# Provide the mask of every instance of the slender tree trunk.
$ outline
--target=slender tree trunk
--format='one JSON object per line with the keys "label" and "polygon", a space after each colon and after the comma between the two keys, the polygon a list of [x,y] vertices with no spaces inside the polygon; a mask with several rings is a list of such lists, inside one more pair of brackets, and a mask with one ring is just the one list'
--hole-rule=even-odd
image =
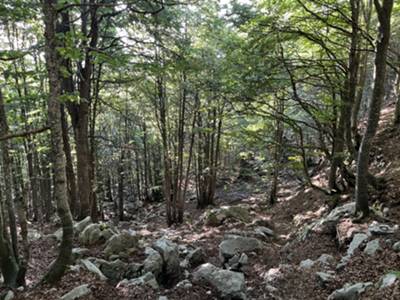
{"label": "slender tree trunk", "polygon": [[[1,213],[0,228],[0,268],[3,275],[5,286],[16,287],[17,283],[19,268],[16,257],[17,251],[16,247],[17,239],[16,233],[15,214],[14,206],[12,201],[11,162],[9,154],[9,140],[5,140],[1,142],[2,158],[2,163],[4,179],[5,202],[1,205],[2,209],[6,209],[8,213]],[[8,131],[8,127],[2,93],[0,89],[0,135],[5,135]],[[10,241],[7,234],[6,221],[2,216],[7,216],[10,227],[12,241]]]}
{"label": "slender tree trunk", "polygon": [[282,146],[284,130],[284,125],[281,119],[281,117],[284,112],[284,104],[282,99],[276,99],[276,111],[277,115],[275,123],[275,131],[274,150],[273,155],[274,161],[273,176],[271,185],[271,189],[269,202],[272,206],[277,200],[278,184],[278,178],[281,165],[281,158]]}
{"label": "slender tree trunk", "polygon": [[70,207],[72,214],[76,215],[77,206],[78,202],[78,197],[75,176],[71,152],[71,148],[69,140],[68,127],[67,119],[65,113],[64,107],[62,105],[61,110],[61,119],[62,125],[63,141],[64,149],[66,160],[66,171],[69,200]]}
{"label": "slender tree trunk", "polygon": [[356,188],[355,198],[356,200],[356,211],[364,216],[369,215],[368,192],[368,175],[370,152],[372,140],[376,133],[380,116],[381,107],[385,93],[386,67],[387,50],[389,45],[391,26],[391,14],[393,6],[393,0],[383,0],[382,6],[379,0],[374,0],[374,4],[378,15],[379,25],[375,59],[375,75],[373,93],[369,106],[367,128],[362,140],[358,155],[357,167]]}
{"label": "slender tree trunk", "polygon": [[51,132],[51,146],[53,157],[54,174],[55,178],[54,195],[57,205],[57,211],[61,221],[63,231],[63,235],[58,256],[42,280],[52,284],[59,280],[64,274],[66,269],[70,262],[72,250],[73,228],[73,224],[72,217],[68,203],[66,168],[66,163],[64,154],[62,133],[60,100],[61,90],[59,74],[60,74],[60,61],[57,52],[58,45],[56,35],[57,9],[57,0],[42,0],[45,28],[45,45],[46,65],[48,73],[50,94],[48,100],[48,121]]}

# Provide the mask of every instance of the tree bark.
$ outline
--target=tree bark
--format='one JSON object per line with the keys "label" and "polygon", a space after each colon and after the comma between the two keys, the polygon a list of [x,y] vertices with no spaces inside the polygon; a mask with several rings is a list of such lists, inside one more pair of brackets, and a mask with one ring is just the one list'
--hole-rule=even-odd
{"label": "tree bark", "polygon": [[382,6],[379,0],[374,0],[374,4],[378,15],[379,25],[375,59],[375,75],[373,92],[369,106],[367,127],[361,143],[358,155],[357,167],[356,188],[355,196],[356,204],[356,212],[366,216],[369,214],[368,193],[368,175],[370,151],[372,140],[376,133],[379,121],[381,107],[385,93],[386,67],[387,50],[389,45],[391,26],[391,14],[393,6],[393,0],[383,0]]}
{"label": "tree bark", "polygon": [[46,64],[49,80],[49,88],[50,94],[48,100],[48,122],[50,126],[51,134],[51,146],[53,157],[53,164],[55,181],[54,184],[54,195],[56,202],[58,215],[61,221],[63,234],[58,256],[43,279],[43,281],[52,284],[58,281],[64,274],[66,269],[70,262],[72,250],[73,228],[72,217],[68,203],[67,182],[65,167],[66,163],[64,154],[61,118],[61,109],[60,102],[61,88],[59,74],[60,76],[60,60],[57,53],[57,49],[58,45],[56,35],[57,9],[57,0],[42,0],[45,28],[45,50]]}

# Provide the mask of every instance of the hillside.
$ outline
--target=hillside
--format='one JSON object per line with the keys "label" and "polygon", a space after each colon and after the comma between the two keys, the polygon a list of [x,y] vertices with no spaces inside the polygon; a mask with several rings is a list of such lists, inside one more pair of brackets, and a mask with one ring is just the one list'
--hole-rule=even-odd
{"label": "hillside", "polygon": [[[30,288],[15,291],[16,299],[56,299],[78,286],[88,284],[90,294],[80,299],[217,299],[224,293],[226,299],[298,299],[326,299],[336,290],[348,284],[371,283],[370,287],[358,299],[400,299],[400,283],[398,279],[387,287],[380,289],[382,276],[400,270],[400,232],[399,228],[400,204],[397,197],[400,185],[400,168],[396,167],[400,159],[400,153],[396,150],[400,140],[398,131],[380,130],[374,142],[374,171],[385,178],[388,186],[382,191],[374,194],[375,215],[362,223],[354,223],[352,217],[352,191],[341,196],[335,208],[330,205],[331,197],[319,191],[300,186],[294,181],[287,181],[280,190],[278,203],[272,207],[266,204],[261,179],[255,179],[251,182],[235,181],[220,187],[217,205],[202,212],[195,209],[194,203],[188,202],[184,225],[167,228],[163,221],[165,213],[162,205],[146,206],[137,211],[133,220],[121,223],[116,227],[109,223],[102,223],[103,229],[127,233],[129,238],[109,256],[104,249],[105,239],[93,237],[94,244],[87,246],[77,237],[74,243],[76,261],[70,268],[64,280],[54,287],[43,286],[39,289],[35,288],[37,281],[56,255],[56,242],[52,234],[44,235],[32,232],[33,239],[31,263],[27,274]],[[213,264],[219,270],[235,270],[244,275],[243,285],[227,284],[243,277],[233,278],[229,272],[224,275],[204,275],[203,280],[199,280],[199,271],[205,263]],[[380,128],[388,128],[385,123],[392,118],[393,108],[389,107],[383,111]],[[158,275],[156,282],[154,276],[148,280],[129,279],[145,273],[147,267]],[[349,291],[347,296],[328,298],[333,299],[356,299]],[[162,253],[162,259],[158,261],[152,251]],[[92,269],[84,263],[88,261],[99,267]],[[236,238],[237,243],[225,243]],[[234,259],[229,258],[231,254],[237,253]],[[46,228],[47,233],[51,232],[52,228]],[[164,240],[166,244],[155,242]],[[158,250],[148,250],[151,246]],[[129,237],[134,237],[132,244]]]}

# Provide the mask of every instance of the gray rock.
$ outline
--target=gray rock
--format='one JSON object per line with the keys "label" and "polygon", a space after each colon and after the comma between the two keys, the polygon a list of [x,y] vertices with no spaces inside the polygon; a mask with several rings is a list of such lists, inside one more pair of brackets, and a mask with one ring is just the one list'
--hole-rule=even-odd
{"label": "gray rock", "polygon": [[274,268],[270,268],[269,270],[262,274],[262,277],[266,282],[268,284],[274,283],[273,282],[284,278],[285,277],[285,273],[293,272],[293,269],[291,265],[285,264],[280,264],[278,267]]}
{"label": "gray rock", "polygon": [[85,248],[73,248],[72,251],[72,260],[75,261],[84,257],[85,256],[89,255],[90,251],[89,249]]}
{"label": "gray rock", "polygon": [[111,262],[106,261],[102,261],[100,265],[100,269],[101,271],[108,279],[113,280],[120,280],[125,277],[124,276],[126,272],[128,265],[128,264],[118,259]]}
{"label": "gray rock", "polygon": [[346,285],[342,288],[334,291],[328,298],[328,300],[355,300],[359,299],[360,295],[369,287],[373,285],[373,283],[372,282],[368,282],[366,283],[357,283],[353,285]]}
{"label": "gray rock", "polygon": [[124,231],[119,234],[116,234],[111,237],[107,242],[104,250],[104,254],[108,257],[112,255],[117,254],[119,255],[124,252],[128,249],[137,248],[139,239],[138,235],[134,232],[133,232]]}
{"label": "gray rock", "polygon": [[395,252],[400,252],[400,241],[399,241],[395,243],[392,248]]}
{"label": "gray rock", "polygon": [[159,286],[157,281],[155,277],[152,273],[148,272],[142,276],[141,277],[129,280],[125,280],[127,285],[129,286],[136,285],[145,285],[149,286],[154,289],[159,289]]}
{"label": "gray rock", "polygon": [[192,283],[187,279],[184,280],[179,282],[176,286],[177,288],[190,289],[193,287]]}
{"label": "gray rock", "polygon": [[247,223],[251,223],[251,218],[249,208],[245,206],[239,205],[234,206],[226,206],[216,209],[211,210],[207,215],[206,220],[206,225],[211,226],[218,226],[222,224],[226,219],[233,219],[242,222]]}
{"label": "gray rock", "polygon": [[243,267],[243,265],[247,265],[248,263],[248,256],[244,253],[242,253],[239,259],[239,265],[240,263]]}
{"label": "gray rock", "polygon": [[220,269],[209,263],[201,265],[193,274],[193,278],[195,282],[200,282],[204,281],[212,286],[217,289],[220,294],[221,298],[234,299],[246,299],[245,290],[246,290],[245,283],[244,275],[241,273]]}
{"label": "gray rock", "polygon": [[157,299],[160,300],[168,300],[168,297],[166,296],[161,296]]}
{"label": "gray rock", "polygon": [[88,285],[89,284],[85,284],[75,288],[66,294],[61,297],[61,300],[74,300],[88,295],[91,294],[91,291]]}
{"label": "gray rock", "polygon": [[186,259],[191,267],[194,268],[200,265],[205,262],[206,255],[201,247],[199,247],[194,250],[190,252],[189,253],[186,258]]}
{"label": "gray rock", "polygon": [[326,266],[333,265],[335,262],[335,258],[331,255],[327,254],[323,254],[317,259],[317,263],[318,262],[323,265]]}
{"label": "gray rock", "polygon": [[273,230],[269,228],[261,226],[259,226],[254,229],[255,233],[256,233],[264,237],[271,236],[269,237],[273,237],[275,234]]}
{"label": "gray rock", "polygon": [[221,260],[224,261],[231,258],[236,254],[240,254],[244,252],[249,252],[261,249],[262,245],[261,241],[255,238],[238,236],[230,236],[229,238],[221,242],[219,246],[219,251]]}
{"label": "gray rock", "polygon": [[152,248],[146,247],[145,252],[147,256],[143,263],[143,272],[148,273],[146,272],[150,272],[152,273],[157,277],[161,274],[163,266],[163,260],[161,254]]}
{"label": "gray rock", "polygon": [[306,259],[306,260],[301,261],[299,265],[300,269],[310,269],[314,266],[315,262],[314,261],[310,259]]}
{"label": "gray rock", "polygon": [[358,233],[354,235],[352,240],[348,248],[346,256],[342,257],[341,261],[339,263],[336,268],[337,270],[341,269],[345,266],[346,266],[351,257],[354,253],[356,249],[358,249],[361,244],[366,240],[368,239],[368,235],[364,233]]}
{"label": "gray rock", "polygon": [[77,235],[79,235],[85,228],[91,224],[92,224],[92,220],[90,216],[89,216],[74,224],[74,233]]}
{"label": "gray rock", "polygon": [[392,234],[399,230],[399,225],[390,226],[390,225],[385,224],[381,224],[375,221],[371,223],[368,228],[368,232],[371,234],[379,235]]}
{"label": "gray rock", "polygon": [[350,202],[345,204],[341,206],[339,206],[334,209],[326,216],[313,223],[310,229],[312,230],[319,231],[326,233],[330,233],[335,231],[336,230],[336,226],[340,219],[341,219],[347,216],[353,215],[355,210],[355,204],[354,202]]}
{"label": "gray rock", "polygon": [[347,251],[347,256],[351,256],[353,255],[355,250],[359,248],[359,247],[364,241],[368,239],[368,238],[367,234],[362,233],[358,233],[356,234],[355,234],[352,240]]}
{"label": "gray rock", "polygon": [[84,229],[80,234],[79,237],[79,241],[84,245],[91,245],[99,243],[103,243],[105,242],[115,234],[115,232],[105,224],[99,224],[95,223],[97,224],[91,224]]}
{"label": "gray rock", "polygon": [[316,272],[316,276],[317,280],[322,287],[326,287],[327,285],[335,280],[335,277],[333,272]]}
{"label": "gray rock", "polygon": [[391,286],[398,280],[400,276],[394,273],[389,273],[383,276],[382,276],[379,282],[379,289],[382,289]]}
{"label": "gray rock", "polygon": [[163,276],[168,282],[172,282],[179,278],[181,270],[180,269],[180,264],[178,246],[174,243],[164,238],[161,238],[153,243],[153,248],[158,251],[161,256],[163,260],[163,269],[164,271]]}
{"label": "gray rock", "polygon": [[98,276],[99,279],[103,280],[107,280],[107,278],[98,267],[87,259],[82,259],[81,262],[82,264],[88,271],[93,273]]}
{"label": "gray rock", "polygon": [[15,295],[13,291],[11,290],[9,290],[6,294],[3,299],[6,300],[10,300],[14,299]]}
{"label": "gray rock", "polygon": [[364,254],[365,253],[371,256],[375,255],[377,252],[382,250],[381,246],[380,245],[380,241],[379,239],[375,239],[373,240],[368,242],[364,250]]}

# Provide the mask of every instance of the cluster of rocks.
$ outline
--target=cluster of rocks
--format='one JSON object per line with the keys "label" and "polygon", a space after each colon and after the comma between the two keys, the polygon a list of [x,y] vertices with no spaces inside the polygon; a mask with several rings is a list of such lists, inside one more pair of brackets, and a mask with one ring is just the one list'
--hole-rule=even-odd
{"label": "cluster of rocks", "polygon": [[[391,247],[393,251],[400,252],[400,241],[392,241],[388,236],[395,233],[400,229],[398,225],[393,226],[386,224],[382,224],[375,221],[368,225],[363,225],[353,224],[350,219],[344,219],[354,214],[355,207],[355,203],[348,203],[334,209],[327,215],[304,227],[299,233],[297,238],[304,241],[308,236],[310,232],[316,232],[324,234],[335,235],[342,246],[349,242],[345,253],[337,263],[333,256],[325,254],[315,261],[308,259],[304,260],[299,264],[299,268],[305,270],[316,269],[315,276],[316,280],[324,287],[335,281],[336,274],[344,269],[350,260],[357,251],[362,251],[365,255],[374,256],[383,250],[383,245]],[[335,291],[329,296],[328,300],[346,300],[359,299],[360,295],[370,288],[381,289],[400,282],[400,274],[392,271],[391,273],[383,274],[378,282],[366,282],[348,283],[341,288]],[[342,223],[346,223],[342,227]]]}
{"label": "cluster of rocks", "polygon": [[[263,244],[260,240],[252,236],[247,236],[248,232],[239,232],[225,235],[219,246],[219,255],[221,267],[206,262],[206,254],[201,247],[194,248],[184,245],[179,245],[164,237],[160,238],[149,244],[143,241],[141,236],[133,231],[119,231],[106,224],[93,224],[90,219],[86,219],[74,225],[77,235],[82,246],[89,246],[95,244],[103,244],[103,258],[89,257],[90,249],[82,248],[73,248],[73,258],[76,263],[72,268],[76,271],[83,268],[94,274],[101,280],[106,280],[116,285],[117,288],[136,286],[145,286],[146,288],[159,289],[160,287],[190,289],[194,283],[199,284],[205,284],[217,292],[222,299],[246,299],[246,287],[243,269],[249,262],[249,255],[254,255],[262,248]],[[62,297],[63,300],[77,299],[91,293],[90,286],[86,284],[73,289]],[[258,226],[255,235],[264,236],[273,235],[273,231],[268,228]],[[135,253],[144,253],[144,259],[139,262],[131,262],[128,258]],[[229,213],[239,218],[241,210],[234,210]]]}

